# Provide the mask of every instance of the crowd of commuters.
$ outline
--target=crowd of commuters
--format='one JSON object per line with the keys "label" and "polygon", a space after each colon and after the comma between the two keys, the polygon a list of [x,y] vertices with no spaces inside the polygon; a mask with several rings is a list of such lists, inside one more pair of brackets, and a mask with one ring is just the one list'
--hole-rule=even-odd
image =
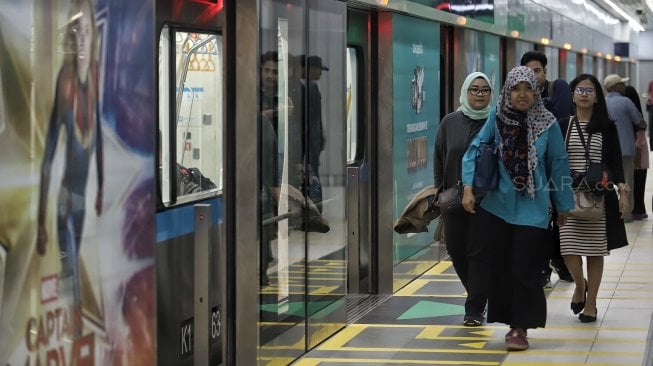
{"label": "crowd of commuters", "polygon": [[[517,351],[529,348],[527,330],[545,326],[547,309],[544,288],[549,283],[552,266],[561,280],[576,284],[569,306],[580,322],[596,322],[598,314],[596,303],[603,272],[604,258],[611,250],[627,245],[625,222],[648,218],[643,198],[648,164],[649,145],[645,135],[646,125],[636,89],[625,86],[628,79],[615,74],[609,75],[601,82],[593,75],[581,74],[569,83],[563,80],[547,81],[546,56],[538,51],[529,51],[507,75],[496,106],[490,104],[493,86],[485,74],[477,72],[467,75],[460,91],[459,108],[442,119],[436,138],[434,158],[434,184],[437,194],[457,185],[462,185],[461,207],[443,212],[444,240],[455,270],[467,292],[463,322],[464,326],[480,326],[484,321],[505,323],[511,328],[505,337],[506,350]],[[496,143],[499,182],[496,188],[481,192],[473,186],[481,144]],[[577,212],[577,199],[587,194],[602,205],[595,218],[583,218]],[[600,184],[589,187],[590,165],[600,168]],[[647,110],[653,105],[653,81],[649,85]]]}

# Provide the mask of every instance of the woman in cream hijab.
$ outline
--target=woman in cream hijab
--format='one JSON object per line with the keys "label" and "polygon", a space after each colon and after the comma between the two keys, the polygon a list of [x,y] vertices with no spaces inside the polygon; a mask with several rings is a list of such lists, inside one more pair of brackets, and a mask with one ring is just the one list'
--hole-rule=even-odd
{"label": "woman in cream hijab", "polygon": [[[475,72],[468,75],[463,83],[460,93],[460,106],[457,111],[446,115],[442,120],[437,133],[434,158],[434,185],[439,192],[459,184],[461,180],[461,160],[470,142],[474,138],[485,122],[491,110],[490,103],[492,90],[489,79],[484,73]],[[479,248],[475,248],[468,238],[467,233],[471,231],[470,224],[471,215],[461,207],[442,215],[446,240],[446,247],[456,271],[468,294],[465,305],[465,316],[462,324],[469,326],[479,326],[483,324],[486,297],[482,283],[483,273]]]}

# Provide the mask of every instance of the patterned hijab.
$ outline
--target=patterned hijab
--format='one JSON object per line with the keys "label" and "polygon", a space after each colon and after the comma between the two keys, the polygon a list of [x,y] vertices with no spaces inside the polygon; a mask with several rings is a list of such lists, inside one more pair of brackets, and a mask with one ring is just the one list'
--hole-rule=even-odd
{"label": "patterned hijab", "polygon": [[473,72],[466,77],[461,88],[460,95],[459,99],[460,105],[457,110],[462,112],[466,116],[474,120],[486,120],[492,108],[489,103],[485,108],[478,110],[472,108],[468,100],[468,90],[473,81],[478,78],[482,78],[487,82],[489,87],[492,88],[491,83],[488,77],[484,73],[478,72]]}
{"label": "patterned hijab", "polygon": [[[538,162],[535,142],[539,135],[550,127],[555,121],[554,115],[546,109],[541,98],[536,77],[530,68],[523,66],[519,66],[512,69],[508,74],[498,102],[497,117],[497,126],[500,137],[499,150],[507,172],[518,191],[526,190],[530,197],[534,197],[535,193],[533,174]],[[511,92],[520,82],[527,82],[535,92],[535,99],[533,105],[525,112],[518,111],[513,108],[510,98]]]}

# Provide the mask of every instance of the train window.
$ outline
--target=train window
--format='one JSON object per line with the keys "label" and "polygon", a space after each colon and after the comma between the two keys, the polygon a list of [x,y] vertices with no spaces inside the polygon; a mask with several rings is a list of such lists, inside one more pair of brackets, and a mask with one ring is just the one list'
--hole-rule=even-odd
{"label": "train window", "polygon": [[162,32],[159,43],[159,151],[161,199],[164,205],[203,198],[207,195],[214,195],[222,189],[223,153],[221,144],[223,131],[222,117],[223,113],[222,96],[223,87],[222,48],[222,38],[219,34],[176,29],[165,25]]}
{"label": "train window", "polygon": [[347,61],[346,76],[346,93],[347,133],[347,164],[352,164],[356,162],[358,146],[359,116],[359,96],[358,73],[359,67],[356,49],[352,47],[348,47],[346,57]]}

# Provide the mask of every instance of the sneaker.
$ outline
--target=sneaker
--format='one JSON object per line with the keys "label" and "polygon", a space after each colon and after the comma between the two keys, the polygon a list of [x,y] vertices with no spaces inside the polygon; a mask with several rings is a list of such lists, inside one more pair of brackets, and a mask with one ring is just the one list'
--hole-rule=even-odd
{"label": "sneaker", "polygon": [[[514,332],[514,328],[511,328],[509,332],[504,336],[506,342],[507,341],[509,341],[507,340],[511,337],[513,330]],[[524,330],[524,334],[527,338],[527,330]]]}
{"label": "sneaker", "polygon": [[512,329],[506,336],[505,344],[507,351],[522,351],[528,349],[529,345],[525,331],[520,331],[516,329]]}
{"label": "sneaker", "polygon": [[474,327],[481,326],[484,320],[483,316],[478,316],[466,315],[464,318],[463,326]]}

